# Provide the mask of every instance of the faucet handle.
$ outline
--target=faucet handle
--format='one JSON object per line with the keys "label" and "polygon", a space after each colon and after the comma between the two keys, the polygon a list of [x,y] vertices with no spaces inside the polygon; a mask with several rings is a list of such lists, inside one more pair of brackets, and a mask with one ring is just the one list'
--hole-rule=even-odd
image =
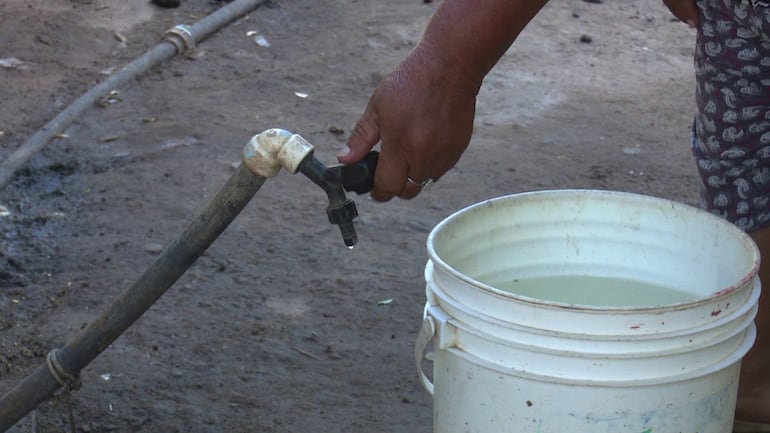
{"label": "faucet handle", "polygon": [[353,164],[341,166],[341,172],[342,184],[345,191],[352,192],[359,194],[364,194],[369,192],[373,189],[375,171],[378,162],[379,154],[377,151],[371,151],[365,158],[358,162]]}

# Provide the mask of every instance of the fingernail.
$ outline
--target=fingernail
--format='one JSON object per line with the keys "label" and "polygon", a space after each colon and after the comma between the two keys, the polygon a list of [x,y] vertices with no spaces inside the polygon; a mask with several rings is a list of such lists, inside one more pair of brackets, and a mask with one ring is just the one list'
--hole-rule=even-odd
{"label": "fingernail", "polygon": [[694,21],[692,20],[687,20],[687,25],[688,23],[689,27],[694,29],[696,26]]}
{"label": "fingernail", "polygon": [[348,147],[350,146],[345,145],[338,153],[337,156],[339,157],[343,157],[347,156],[350,152],[352,150]]}

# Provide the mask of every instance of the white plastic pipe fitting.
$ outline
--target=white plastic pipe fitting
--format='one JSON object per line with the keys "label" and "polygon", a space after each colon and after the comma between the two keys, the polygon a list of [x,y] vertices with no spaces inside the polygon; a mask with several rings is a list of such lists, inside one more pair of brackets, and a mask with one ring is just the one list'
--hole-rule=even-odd
{"label": "white plastic pipe fitting", "polygon": [[243,151],[243,162],[253,173],[266,178],[276,176],[282,166],[293,174],[297,172],[302,161],[313,152],[313,146],[301,136],[282,129],[272,128],[254,136],[245,147]]}

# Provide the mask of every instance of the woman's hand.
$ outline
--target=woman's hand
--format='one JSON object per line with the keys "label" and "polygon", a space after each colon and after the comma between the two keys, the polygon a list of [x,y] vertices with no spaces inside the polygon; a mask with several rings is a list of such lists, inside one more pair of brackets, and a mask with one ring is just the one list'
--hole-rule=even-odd
{"label": "woman's hand", "polygon": [[430,179],[436,181],[455,165],[469,144],[473,128],[476,96],[481,83],[456,65],[442,57],[441,50],[423,42],[391,73],[382,81],[372,95],[365,111],[358,121],[346,146],[338,156],[340,163],[348,164],[360,161],[376,144],[381,143],[380,155],[371,196],[378,201],[387,201],[396,196],[407,199],[417,196],[421,189],[420,183]]}
{"label": "woman's hand", "polygon": [[377,143],[381,143],[381,152],[371,195],[375,200],[386,201],[396,196],[407,199],[415,197],[422,189],[420,184],[430,179],[435,181],[454,166],[469,144],[473,128],[476,98],[483,79],[510,46],[520,32],[545,4],[547,0],[454,0],[442,2],[432,17],[420,43],[391,74],[383,80],[373,94],[364,113],[358,121],[346,147],[338,156],[340,163],[349,164],[361,160]]}

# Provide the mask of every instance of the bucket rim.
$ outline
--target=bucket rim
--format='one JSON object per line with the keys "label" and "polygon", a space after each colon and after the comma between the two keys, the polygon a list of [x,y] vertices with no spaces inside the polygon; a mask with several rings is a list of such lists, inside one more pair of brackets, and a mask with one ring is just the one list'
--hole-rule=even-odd
{"label": "bucket rim", "polygon": [[[705,210],[673,200],[635,193],[618,191],[593,189],[547,189],[508,194],[483,200],[455,211],[443,219],[429,232],[426,243],[429,260],[455,278],[471,286],[501,297],[542,307],[602,313],[611,312],[628,312],[667,311],[678,310],[710,302],[718,298],[724,297],[747,286],[758,274],[760,262],[760,252],[754,241],[747,233],[728,221]],[[667,304],[657,304],[634,306],[604,306],[553,301],[529,297],[498,289],[469,276],[450,265],[440,257],[435,248],[436,239],[443,229],[457,219],[480,208],[489,206],[495,203],[534,196],[575,196],[576,194],[594,197],[613,197],[636,201],[638,203],[650,203],[665,204],[670,207],[697,215],[702,218],[707,218],[716,225],[720,226],[747,245],[751,250],[752,264],[749,270],[738,282],[714,292],[707,296],[685,301]]]}

